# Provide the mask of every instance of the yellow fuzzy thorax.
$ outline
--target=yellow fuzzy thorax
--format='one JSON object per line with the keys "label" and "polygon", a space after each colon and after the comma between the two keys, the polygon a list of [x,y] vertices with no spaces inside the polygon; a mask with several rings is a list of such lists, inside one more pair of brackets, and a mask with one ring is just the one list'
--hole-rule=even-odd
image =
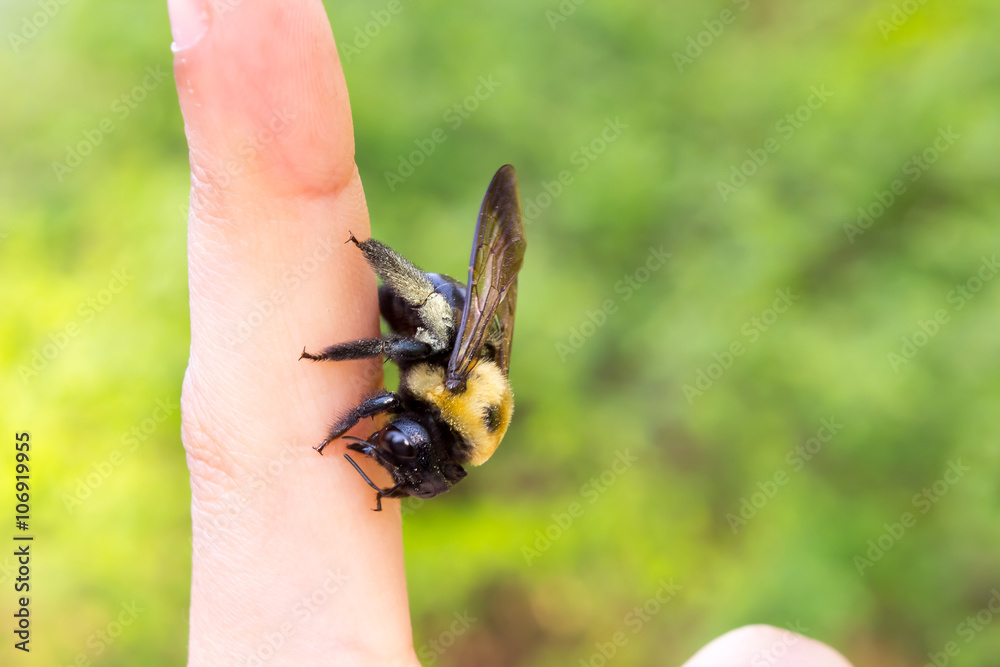
{"label": "yellow fuzzy thorax", "polygon": [[441,365],[420,364],[412,368],[403,379],[406,389],[419,398],[436,406],[440,411],[444,420],[472,446],[469,463],[476,466],[486,462],[497,448],[507,429],[513,412],[513,397],[507,378],[498,365],[491,361],[482,360],[473,367],[466,381],[466,390],[462,393],[453,393],[444,386],[445,370]]}

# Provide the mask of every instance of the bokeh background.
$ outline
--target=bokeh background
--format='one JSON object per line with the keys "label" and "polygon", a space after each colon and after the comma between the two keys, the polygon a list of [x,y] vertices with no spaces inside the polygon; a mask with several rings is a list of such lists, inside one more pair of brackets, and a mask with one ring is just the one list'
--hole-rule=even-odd
{"label": "bokeh background", "polygon": [[[847,2],[806,1],[414,3],[377,1],[327,4],[344,64],[354,113],[358,161],[377,235],[428,268],[463,275],[478,202],[495,167],[511,161],[519,171],[530,245],[521,281],[512,377],[519,404],[512,428],[492,462],[444,497],[403,505],[415,643],[426,665],[678,665],[708,640],[738,625],[761,622],[805,630],[860,665],[995,664],[999,651],[1000,549],[998,381],[1000,158],[1000,5],[990,0]],[[30,430],[34,446],[35,643],[27,664],[176,665],[185,661],[189,571],[189,495],[176,406],[189,343],[185,251],[188,179],[186,148],[173,84],[165,3],[14,1],[1,6],[0,328],[4,490],[10,487],[14,431]],[[0,555],[0,613],[10,619],[14,557]],[[133,602],[140,610],[119,629],[114,623]]]}

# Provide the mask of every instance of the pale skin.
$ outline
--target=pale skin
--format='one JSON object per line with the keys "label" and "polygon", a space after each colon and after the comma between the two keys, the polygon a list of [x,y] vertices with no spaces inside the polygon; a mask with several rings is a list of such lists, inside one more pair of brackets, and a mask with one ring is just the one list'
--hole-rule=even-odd
{"label": "pale skin", "polygon": [[[182,395],[182,434],[191,476],[193,551],[189,652],[189,666],[241,664],[257,659],[269,665],[350,665],[415,666],[404,569],[399,502],[386,500],[381,513],[372,512],[373,492],[332,446],[323,458],[312,450],[332,420],[382,383],[379,360],[319,364],[298,360],[303,347],[317,350],[335,342],[379,335],[375,276],[353,244],[343,244],[351,232],[364,239],[371,235],[363,190],[354,161],[353,129],[346,87],[328,19],[319,0],[168,0],[174,41],[175,77],[189,145],[192,179],[188,243],[192,341]],[[849,663],[826,646],[773,628],[755,626],[730,633],[707,646],[686,664],[691,667],[739,664],[780,643],[787,648],[782,664],[845,667]],[[389,486],[388,474],[367,460],[359,461],[374,482]],[[364,436],[373,429],[370,423],[360,425],[353,434]]]}

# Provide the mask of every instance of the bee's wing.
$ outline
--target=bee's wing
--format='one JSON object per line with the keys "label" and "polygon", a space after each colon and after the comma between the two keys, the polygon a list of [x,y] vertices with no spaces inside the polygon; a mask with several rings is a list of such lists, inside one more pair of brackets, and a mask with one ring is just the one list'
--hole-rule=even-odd
{"label": "bee's wing", "polygon": [[505,372],[509,369],[517,289],[517,275],[522,266],[526,245],[515,171],[512,166],[506,165],[498,170],[487,190],[479,216],[472,250],[465,305],[447,371],[446,385],[450,390],[461,386],[475,362],[481,357],[484,346],[489,344],[491,356]]}

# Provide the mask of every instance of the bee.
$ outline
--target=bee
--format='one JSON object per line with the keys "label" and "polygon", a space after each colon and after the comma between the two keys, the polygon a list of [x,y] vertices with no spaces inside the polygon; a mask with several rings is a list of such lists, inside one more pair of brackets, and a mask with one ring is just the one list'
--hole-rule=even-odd
{"label": "bee", "polygon": [[[398,392],[377,391],[335,422],[326,437],[315,449],[320,452],[338,437],[350,442],[346,448],[372,458],[391,474],[394,484],[385,490],[374,484],[348,453],[344,456],[376,493],[376,511],[381,511],[381,498],[432,497],[445,492],[467,475],[464,465],[480,466],[491,457],[506,432],[513,413],[513,395],[508,381],[519,270],[522,266],[526,243],[514,167],[507,165],[498,169],[487,190],[478,216],[466,285],[444,274],[425,273],[388,246],[373,239],[358,241],[352,233],[348,241],[354,243],[383,282],[378,291],[380,313],[393,333],[386,336],[338,343],[312,355],[303,350],[301,358],[317,361],[343,361],[381,356],[396,363],[400,372]],[[365,440],[343,435],[362,419],[386,413],[393,415],[392,421]]]}

